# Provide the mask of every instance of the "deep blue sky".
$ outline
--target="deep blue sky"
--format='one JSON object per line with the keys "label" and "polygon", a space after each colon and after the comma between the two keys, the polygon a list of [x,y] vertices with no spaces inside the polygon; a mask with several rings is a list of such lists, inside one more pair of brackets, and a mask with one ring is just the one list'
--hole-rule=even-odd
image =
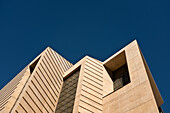
{"label": "deep blue sky", "polygon": [[137,40],[151,71],[165,102],[162,107],[165,113],[170,113],[170,107],[168,108],[170,104],[170,94],[169,85],[170,77],[169,73],[170,67],[170,15],[170,0],[118,0],[102,1],[98,0],[94,1],[82,0],[72,1],[60,0],[60,2],[56,0],[16,0],[0,0],[0,72],[0,89],[6,84],[31,61],[48,46],[52,47],[57,52],[74,64],[79,60],[86,55],[88,55],[103,61],[135,39]]}

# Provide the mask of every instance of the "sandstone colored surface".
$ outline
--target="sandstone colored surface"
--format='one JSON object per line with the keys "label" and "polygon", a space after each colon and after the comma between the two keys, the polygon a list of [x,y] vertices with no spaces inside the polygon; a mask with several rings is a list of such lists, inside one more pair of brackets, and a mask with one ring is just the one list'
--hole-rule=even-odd
{"label": "sandstone colored surface", "polygon": [[103,62],[88,56],[86,56],[74,65],[72,64],[56,52],[49,47],[48,47],[7,84],[5,87],[0,90],[0,113],[15,113],[13,112],[21,113],[70,113],[129,113],[163,113],[161,106],[164,102],[154,81],[154,80],[136,40],[135,40]]}

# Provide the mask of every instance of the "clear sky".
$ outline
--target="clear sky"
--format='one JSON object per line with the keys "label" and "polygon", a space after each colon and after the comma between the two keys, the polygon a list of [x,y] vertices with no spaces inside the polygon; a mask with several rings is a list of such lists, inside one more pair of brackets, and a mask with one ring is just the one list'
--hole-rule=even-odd
{"label": "clear sky", "polygon": [[137,40],[147,62],[151,71],[162,96],[165,102],[162,107],[165,113],[170,113],[170,95],[169,82],[170,84],[170,77],[169,73],[170,67],[170,0],[109,0],[111,1],[103,0],[76,0],[78,1],[71,0],[65,1],[67,0],[0,0],[0,73],[0,89],[5,85],[18,73],[39,54],[48,46],[52,47],[56,51],[72,63],[74,64],[86,55],[90,56],[103,61],[135,39]]}

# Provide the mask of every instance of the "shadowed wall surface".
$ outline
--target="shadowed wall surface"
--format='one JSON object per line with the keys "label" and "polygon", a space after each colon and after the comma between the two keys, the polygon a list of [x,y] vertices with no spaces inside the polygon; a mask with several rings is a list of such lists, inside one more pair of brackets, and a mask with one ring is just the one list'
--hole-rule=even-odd
{"label": "shadowed wall surface", "polygon": [[55,112],[58,113],[64,112],[65,113],[72,113],[74,105],[75,98],[77,87],[78,80],[80,71],[78,71],[76,72],[64,80],[64,81],[60,95],[59,101],[58,102],[57,107]]}

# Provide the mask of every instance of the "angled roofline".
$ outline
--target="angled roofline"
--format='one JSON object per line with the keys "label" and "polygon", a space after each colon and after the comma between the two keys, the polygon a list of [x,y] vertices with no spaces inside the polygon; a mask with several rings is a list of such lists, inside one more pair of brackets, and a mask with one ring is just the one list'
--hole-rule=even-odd
{"label": "angled roofline", "polygon": [[136,38],[135,40],[134,40],[130,43],[117,52],[111,56],[103,62],[103,65],[107,64],[107,63],[119,54],[125,50],[125,48],[130,47],[128,46],[133,46],[137,44],[138,45]]}

